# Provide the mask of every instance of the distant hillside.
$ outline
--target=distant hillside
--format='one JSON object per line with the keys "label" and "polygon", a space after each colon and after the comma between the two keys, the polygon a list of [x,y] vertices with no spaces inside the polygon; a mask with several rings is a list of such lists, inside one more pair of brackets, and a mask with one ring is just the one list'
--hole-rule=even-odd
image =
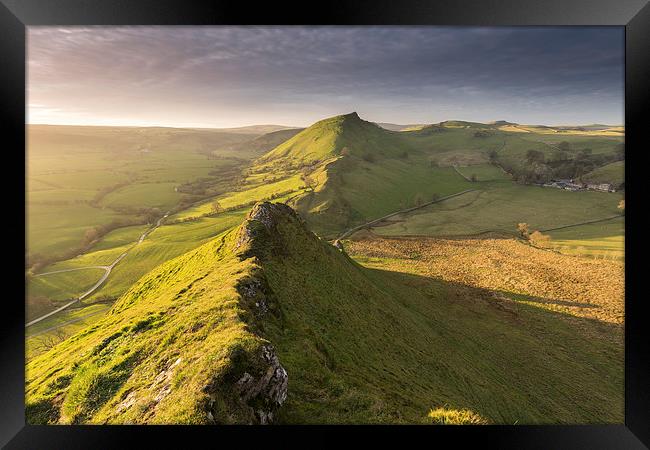
{"label": "distant hillside", "polygon": [[619,188],[624,185],[625,177],[625,172],[624,161],[617,161],[598,168],[582,176],[581,181],[588,183],[608,183],[613,185],[614,187]]}
{"label": "distant hillside", "polygon": [[291,173],[299,173],[314,186],[311,192],[297,196],[291,200],[291,205],[303,214],[314,229],[328,237],[334,237],[344,229],[381,217],[388,213],[416,205],[434,198],[472,188],[472,184],[453,170],[452,165],[498,164],[517,180],[525,182],[540,182],[556,177],[572,178],[622,157],[619,147],[621,137],[592,135],[587,132],[558,137],[556,133],[539,128],[524,128],[501,120],[492,124],[452,120],[399,132],[387,130],[374,123],[363,120],[355,112],[322,120],[302,131],[259,158],[251,170],[259,176],[281,176]]}
{"label": "distant hillside", "polygon": [[609,352],[611,346],[594,334],[591,339],[552,312],[494,297],[494,293],[403,273],[367,269],[309,231],[300,217],[284,204],[256,204],[241,226],[151,271],[122,296],[103,319],[29,362],[26,368],[26,415],[28,424],[63,423],[126,424],[331,423],[430,423],[429,411],[435,408],[451,414],[468,409],[479,423],[609,423],[622,420],[622,404],[611,402],[621,387],[620,372],[609,371]]}
{"label": "distant hillside", "polygon": [[231,148],[236,152],[240,152],[244,155],[250,155],[254,157],[259,156],[269,151],[297,134],[303,130],[302,128],[275,131],[267,133],[248,141],[237,144]]}
{"label": "distant hillside", "polygon": [[289,130],[296,129],[296,127],[292,127],[280,125],[274,125],[271,124],[267,125],[253,125],[240,127],[230,128],[215,128],[212,130],[231,133],[252,134],[256,134],[261,135],[283,130]]}
{"label": "distant hillside", "polygon": [[155,151],[162,150],[166,151],[187,150],[194,152],[207,152],[217,150],[258,137],[260,133],[251,131],[246,133],[215,129],[205,129],[150,127],[79,126],[57,125],[27,125],[29,151],[38,152],[48,152],[50,148],[60,149],[67,147],[76,151],[80,146],[88,150],[106,152],[110,154],[120,154],[137,152],[142,150]]}
{"label": "distant hillside", "polygon": [[[346,227],[391,211],[411,202],[416,194],[428,199],[437,189],[432,182],[437,177],[425,157],[415,150],[409,142],[401,137],[402,133],[385,130],[373,123],[362,120],[355,112],[319,121],[271,151],[258,160],[258,170],[299,170],[315,184],[313,191],[293,200],[292,205],[303,214],[316,231],[328,235],[339,232]],[[449,170],[442,177],[460,178]],[[448,192],[449,188],[443,188],[442,192]]]}
{"label": "distant hillside", "polygon": [[407,130],[414,129],[424,126],[424,124],[416,124],[402,125],[390,123],[376,122],[376,124],[382,128],[392,131],[403,131]]}

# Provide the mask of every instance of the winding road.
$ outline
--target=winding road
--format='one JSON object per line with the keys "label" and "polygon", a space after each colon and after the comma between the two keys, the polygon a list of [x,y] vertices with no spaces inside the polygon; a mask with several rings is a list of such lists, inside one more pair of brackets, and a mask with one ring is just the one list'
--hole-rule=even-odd
{"label": "winding road", "polygon": [[91,269],[102,269],[106,271],[101,278],[88,290],[75,299],[51,312],[29,322],[25,326],[25,328],[40,322],[45,319],[66,309],[72,305],[77,303],[93,293],[103,284],[110,274],[112,270],[128,253],[131,249],[140,244],[141,244],[146,237],[148,235],[161,225],[163,220],[169,215],[169,210],[165,215],[158,220],[154,226],[147,230],[141,235],[136,243],[130,247],[108,266],[96,265],[98,266],[89,266],[52,271],[34,275],[34,277],[44,276],[53,274],[73,271]]}

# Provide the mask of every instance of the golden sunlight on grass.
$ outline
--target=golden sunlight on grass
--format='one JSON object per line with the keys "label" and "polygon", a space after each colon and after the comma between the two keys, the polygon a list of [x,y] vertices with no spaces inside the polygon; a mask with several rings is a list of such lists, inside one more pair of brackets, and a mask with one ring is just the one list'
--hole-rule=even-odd
{"label": "golden sunlight on grass", "polygon": [[472,411],[467,409],[455,410],[457,409],[448,409],[444,407],[440,407],[431,410],[428,414],[427,417],[431,424],[438,425],[483,425],[488,424],[488,421]]}
{"label": "golden sunlight on grass", "polygon": [[465,285],[495,291],[495,296],[504,297],[579,317],[594,319],[609,323],[622,324],[624,320],[624,266],[622,262],[581,258],[535,248],[513,239],[418,239],[394,238],[390,239],[374,239],[351,242],[346,247],[353,256],[365,265],[374,267],[380,265],[391,270],[419,274]]}

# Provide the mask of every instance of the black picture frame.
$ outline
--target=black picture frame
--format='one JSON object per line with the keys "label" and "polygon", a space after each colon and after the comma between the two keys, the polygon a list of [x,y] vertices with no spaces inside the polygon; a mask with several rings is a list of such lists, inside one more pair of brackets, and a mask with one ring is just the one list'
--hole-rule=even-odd
{"label": "black picture frame", "polygon": [[[642,228],[632,225],[642,219],[644,195],[643,170],[645,155],[650,150],[643,113],[648,110],[648,94],[650,87],[650,7],[647,0],[536,0],[469,1],[377,0],[336,1],[308,4],[249,3],[240,1],[124,0],[0,0],[0,88],[3,110],[2,123],[14,146],[3,145],[5,160],[13,153],[17,165],[26,164],[18,149],[25,148],[25,30],[28,25],[221,25],[225,24],[380,25],[388,24],[413,25],[518,26],[543,25],[624,26],[626,39],[625,112],[626,146],[626,232],[625,417],[625,425],[438,427],[325,427],[303,426],[261,428],[257,427],[115,426],[25,426],[24,410],[24,306],[18,266],[5,272],[16,290],[15,295],[6,295],[4,303],[5,319],[1,328],[0,443],[10,449],[83,448],[127,448],[146,441],[148,447],[196,448],[199,440],[216,445],[227,445],[224,436],[232,437],[243,444],[256,436],[275,446],[291,438],[304,442],[315,442],[309,434],[317,433],[326,440],[340,442],[340,437],[331,438],[334,431],[355,431],[382,440],[391,436],[401,441],[417,433],[425,445],[440,445],[442,440],[461,446],[469,442],[493,448],[589,448],[643,448],[650,445],[650,360],[646,344],[650,343],[642,286]],[[16,211],[24,204],[24,192],[10,192],[7,208]],[[15,238],[15,257],[25,250]],[[20,222],[11,226],[13,235],[19,235]],[[280,442],[273,435],[278,432],[285,434]],[[13,175],[21,176],[11,163]]]}

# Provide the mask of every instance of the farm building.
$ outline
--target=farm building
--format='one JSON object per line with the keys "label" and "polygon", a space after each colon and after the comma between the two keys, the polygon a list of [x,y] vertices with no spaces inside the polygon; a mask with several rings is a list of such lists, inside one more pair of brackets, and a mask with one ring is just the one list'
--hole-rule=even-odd
{"label": "farm building", "polygon": [[595,190],[607,192],[616,192],[616,190],[612,184],[608,183],[602,183],[598,184],[587,184],[587,188],[593,190]]}

